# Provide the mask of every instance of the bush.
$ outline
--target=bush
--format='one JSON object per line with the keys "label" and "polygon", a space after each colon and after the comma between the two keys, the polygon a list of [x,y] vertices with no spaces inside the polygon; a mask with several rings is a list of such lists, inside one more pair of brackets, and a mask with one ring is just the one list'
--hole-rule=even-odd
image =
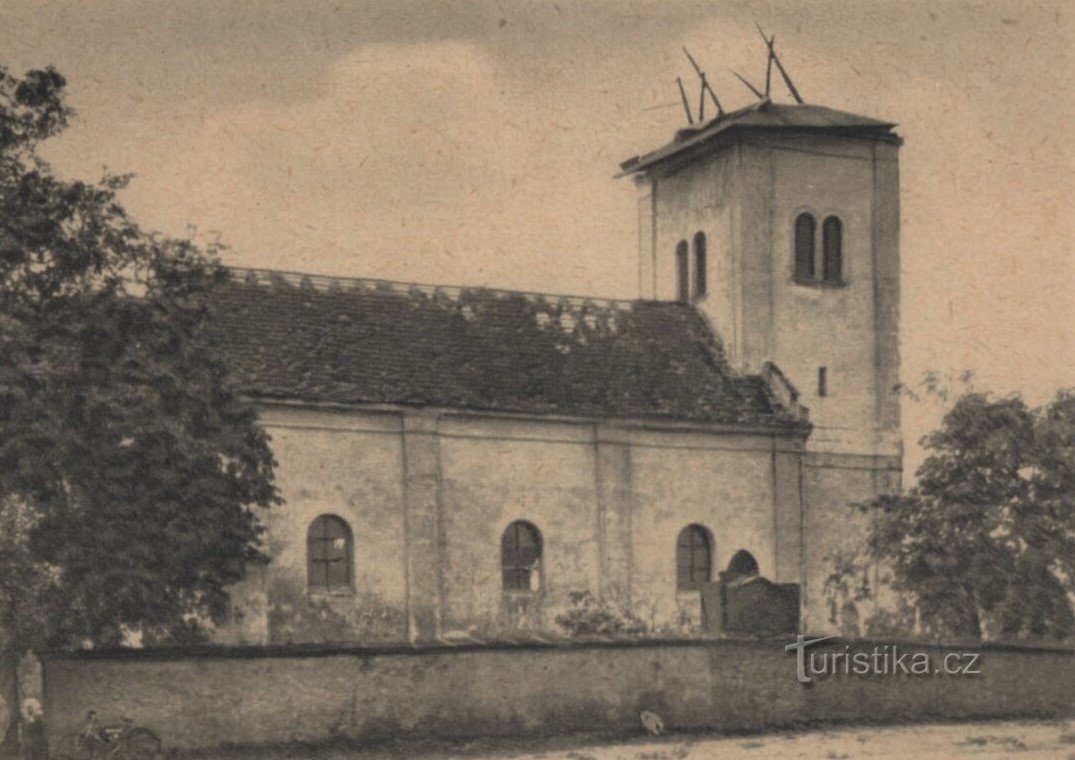
{"label": "bush", "polygon": [[271,643],[366,644],[405,640],[408,622],[403,611],[388,604],[374,595],[362,594],[354,597],[348,596],[337,599],[312,597],[296,582],[278,578],[270,588],[268,620]]}
{"label": "bush", "polygon": [[638,635],[646,633],[648,629],[644,621],[628,609],[595,595],[588,590],[571,592],[568,596],[571,605],[555,618],[555,622],[570,636],[607,635]]}

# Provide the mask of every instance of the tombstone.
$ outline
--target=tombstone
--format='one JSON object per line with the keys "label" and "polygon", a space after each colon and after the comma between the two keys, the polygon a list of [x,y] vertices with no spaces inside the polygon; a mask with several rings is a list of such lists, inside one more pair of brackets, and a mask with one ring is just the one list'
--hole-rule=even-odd
{"label": "tombstone", "polygon": [[797,584],[777,584],[757,575],[725,583],[723,599],[723,631],[727,633],[740,633],[756,635],[793,633],[797,631],[799,620],[799,588]]}
{"label": "tombstone", "polygon": [[724,631],[724,587],[721,581],[704,584],[701,589],[702,625],[703,631],[708,634],[718,634]]}
{"label": "tombstone", "polygon": [[703,627],[707,634],[720,634],[770,635],[796,632],[799,624],[800,591],[798,584],[776,584],[761,576],[753,556],[744,550],[734,555],[726,571],[720,573],[719,580],[703,586],[701,595]]}

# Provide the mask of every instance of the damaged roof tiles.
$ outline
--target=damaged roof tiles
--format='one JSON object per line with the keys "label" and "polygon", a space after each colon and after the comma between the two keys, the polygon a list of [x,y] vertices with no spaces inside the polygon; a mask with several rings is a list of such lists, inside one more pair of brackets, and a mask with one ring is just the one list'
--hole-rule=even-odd
{"label": "damaged roof tiles", "polygon": [[720,345],[699,314],[689,304],[643,301],[612,301],[482,289],[442,288],[367,281],[235,272],[232,279],[211,291],[209,333],[243,392],[255,398],[318,402],[391,404],[605,418],[649,418],[772,426],[797,426],[796,417],[780,405],[760,377],[737,374],[724,359]]}

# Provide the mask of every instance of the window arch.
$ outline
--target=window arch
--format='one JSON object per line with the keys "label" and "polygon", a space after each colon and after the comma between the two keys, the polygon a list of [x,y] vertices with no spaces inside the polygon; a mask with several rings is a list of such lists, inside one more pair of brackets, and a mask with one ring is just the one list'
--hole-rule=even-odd
{"label": "window arch", "polygon": [[508,525],[502,536],[501,549],[502,580],[504,590],[513,591],[537,591],[540,586],[543,543],[540,531],[531,523],[524,521],[515,521]]}
{"label": "window arch", "polygon": [[315,592],[331,592],[350,591],[353,587],[353,536],[350,526],[342,519],[334,515],[321,515],[312,522],[307,532],[307,577],[309,590]]}
{"label": "window arch", "polygon": [[689,255],[688,244],[686,240],[681,240],[677,245],[676,252],[677,299],[682,302],[689,302],[689,289],[690,285],[689,274]]}
{"label": "window arch", "polygon": [[824,282],[837,283],[842,281],[842,222],[837,216],[829,216],[824,221],[822,227],[822,249],[823,255],[822,272]]}
{"label": "window arch", "polygon": [[694,293],[695,297],[704,296],[707,291],[707,262],[706,237],[704,233],[700,231],[694,236]]}
{"label": "window arch", "polygon": [[700,525],[692,524],[683,529],[679,534],[676,547],[677,590],[695,590],[711,580],[712,560],[712,543],[708,531]]}
{"label": "window arch", "polygon": [[726,573],[727,577],[732,578],[750,577],[758,575],[760,571],[757,562],[751,553],[745,550],[739,550],[733,556],[729,563]]}
{"label": "window arch", "polygon": [[815,279],[815,249],[816,221],[811,213],[802,213],[795,219],[794,236],[794,255],[795,279],[801,281],[811,281]]}

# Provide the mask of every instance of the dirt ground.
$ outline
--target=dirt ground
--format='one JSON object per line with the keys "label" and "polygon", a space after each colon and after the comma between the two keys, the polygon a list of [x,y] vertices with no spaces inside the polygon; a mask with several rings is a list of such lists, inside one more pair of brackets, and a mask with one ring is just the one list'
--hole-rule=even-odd
{"label": "dirt ground", "polygon": [[945,760],[963,758],[978,760],[999,760],[1003,758],[1075,760],[1075,721],[1011,721],[1004,722],[888,727],[854,727],[733,737],[705,734],[639,738],[630,740],[603,741],[598,737],[571,737],[535,742],[489,740],[453,746],[409,744],[368,749],[339,747],[303,750],[294,748],[211,756],[213,760],[277,760],[299,757],[315,760],[396,760],[402,758],[424,758],[431,760],[765,760],[769,758],[793,758],[809,760],[843,760],[912,758],[916,760]]}

